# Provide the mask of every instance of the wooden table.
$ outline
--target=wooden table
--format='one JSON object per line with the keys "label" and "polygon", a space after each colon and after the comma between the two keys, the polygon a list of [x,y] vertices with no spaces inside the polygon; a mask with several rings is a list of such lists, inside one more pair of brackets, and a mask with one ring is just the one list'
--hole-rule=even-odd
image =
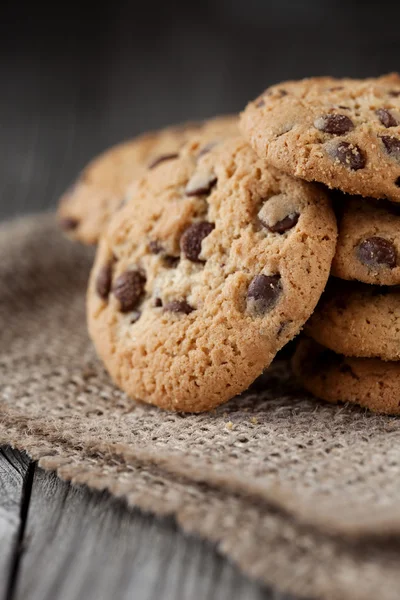
{"label": "wooden table", "polygon": [[283,596],[276,594],[248,580],[209,544],[182,533],[171,519],[160,519],[127,508],[123,502],[115,499],[106,493],[91,492],[86,487],[75,487],[40,469],[27,456],[4,447],[0,452],[0,600],[126,600],[130,599],[151,600],[262,600],[284,600]]}

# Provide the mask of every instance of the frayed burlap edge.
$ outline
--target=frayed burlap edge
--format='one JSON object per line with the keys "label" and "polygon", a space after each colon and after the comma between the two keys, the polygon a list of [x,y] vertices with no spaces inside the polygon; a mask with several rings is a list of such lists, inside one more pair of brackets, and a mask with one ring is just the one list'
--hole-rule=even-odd
{"label": "frayed burlap edge", "polygon": [[0,441],[27,452],[42,468],[56,472],[63,479],[77,485],[86,485],[95,490],[105,490],[126,501],[128,505],[164,517],[172,516],[185,532],[200,536],[216,545],[219,551],[240,567],[243,572],[259,581],[300,597],[324,598],[331,600],[375,599],[378,595],[384,600],[393,600],[398,597],[397,540],[383,538],[379,541],[367,537],[351,539],[338,536],[330,536],[298,522],[284,510],[259,498],[234,493],[202,481],[194,481],[182,475],[173,475],[156,465],[124,458],[109,451],[72,450],[67,444],[27,430],[22,435],[20,429],[0,424]]}

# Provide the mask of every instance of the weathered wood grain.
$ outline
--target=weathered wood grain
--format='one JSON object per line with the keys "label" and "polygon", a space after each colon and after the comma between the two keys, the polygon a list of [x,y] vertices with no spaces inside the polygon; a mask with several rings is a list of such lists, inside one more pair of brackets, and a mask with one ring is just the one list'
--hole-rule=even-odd
{"label": "weathered wood grain", "polygon": [[36,469],[26,529],[26,549],[21,560],[15,600],[116,600],[139,598],[143,600],[218,600],[242,599],[251,600],[283,599],[242,576],[237,569],[217,553],[211,545],[183,534],[170,519],[159,519],[127,508],[124,503],[111,497],[106,493],[91,492],[83,487],[75,487],[59,480],[56,476]]}
{"label": "weathered wood grain", "polygon": [[12,586],[12,576],[17,567],[20,549],[20,537],[23,533],[22,520],[24,516],[21,512],[24,487],[26,481],[29,462],[27,457],[9,448],[0,448],[0,599],[6,599]]}

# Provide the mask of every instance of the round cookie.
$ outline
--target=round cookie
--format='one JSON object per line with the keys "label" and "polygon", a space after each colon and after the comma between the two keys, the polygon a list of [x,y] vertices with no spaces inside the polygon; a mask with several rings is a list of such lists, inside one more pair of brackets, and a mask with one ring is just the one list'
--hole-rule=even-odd
{"label": "round cookie", "polygon": [[280,348],[296,335],[312,312],[326,284],[336,244],[336,221],[327,196],[319,187],[296,180],[269,167],[259,159],[242,138],[233,138],[210,147],[200,140],[190,142],[181,152],[179,159],[166,162],[131,186],[131,200],[114,217],[98,248],[88,290],[88,326],[96,349],[116,383],[131,396],[167,409],[196,412],[211,409],[246,389],[272,360]]}
{"label": "round cookie", "polygon": [[68,236],[86,244],[96,244],[101,234],[106,227],[111,217],[124,200],[130,183],[148,169],[155,169],[162,161],[174,158],[181,147],[191,136],[200,134],[209,137],[209,141],[238,134],[237,115],[227,115],[197,123],[188,123],[141,135],[136,138],[113,147],[94,159],[87,165],[74,185],[66,191],[60,200],[58,211],[59,224]]}
{"label": "round cookie", "polygon": [[400,414],[400,403],[398,391],[400,387],[400,362],[386,362],[375,358],[351,358],[338,355],[309,339],[301,339],[292,360],[293,371],[300,380],[304,388],[317,397],[332,403],[343,402],[349,402],[367,408],[372,411],[388,414]]}
{"label": "round cookie", "polygon": [[376,357],[386,360],[400,360],[400,288],[396,287],[373,286],[355,282],[347,282],[331,278],[317,308],[305,328],[306,333],[317,342],[335,352],[346,356],[365,357]]}
{"label": "round cookie", "polygon": [[348,193],[377,198],[387,198],[400,203],[400,78],[396,73],[374,79],[356,80],[325,77],[286,82],[269,88],[264,94],[247,106],[241,117],[241,129],[256,152],[276,167],[287,173],[306,180],[322,182],[331,188],[338,188]]}
{"label": "round cookie", "polygon": [[343,279],[360,281],[365,283],[391,286],[400,284],[400,205],[387,201],[368,199],[355,196],[345,196],[341,207],[342,213],[339,223],[339,232],[336,253],[332,265],[332,275]]}

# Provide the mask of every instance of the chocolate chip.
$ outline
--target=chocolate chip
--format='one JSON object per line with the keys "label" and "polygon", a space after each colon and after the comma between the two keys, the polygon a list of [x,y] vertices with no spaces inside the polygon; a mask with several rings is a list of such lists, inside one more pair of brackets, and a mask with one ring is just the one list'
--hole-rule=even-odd
{"label": "chocolate chip", "polygon": [[375,112],[379,119],[382,124],[387,128],[393,127],[398,125],[397,121],[390,112],[389,110],[385,109],[379,109],[375,111]]}
{"label": "chocolate chip", "polygon": [[395,181],[395,185],[398,187],[400,187],[400,177],[398,177]]}
{"label": "chocolate chip", "polygon": [[66,218],[61,218],[59,222],[61,228],[65,231],[70,231],[74,230],[78,227],[79,223],[79,220],[75,218],[69,217],[64,217]]}
{"label": "chocolate chip", "polygon": [[362,150],[356,145],[346,142],[340,142],[333,151],[333,157],[350,169],[355,171],[364,168],[366,164],[366,159]]}
{"label": "chocolate chip", "polygon": [[163,263],[166,268],[176,268],[179,263],[180,259],[180,257],[176,257],[171,255],[164,255],[162,259]]}
{"label": "chocolate chip", "polygon": [[366,265],[375,267],[380,266],[386,266],[392,269],[396,266],[397,258],[396,250],[393,244],[386,239],[378,236],[374,236],[366,239],[359,243],[356,252],[357,256],[361,263]]}
{"label": "chocolate chip", "polygon": [[279,274],[269,276],[261,274],[253,278],[249,286],[247,294],[247,305],[251,312],[257,315],[262,315],[264,314],[273,308],[282,292],[281,278]]}
{"label": "chocolate chip", "polygon": [[338,109],[339,108],[343,110],[350,110],[350,107],[343,105],[338,105]]}
{"label": "chocolate chip", "polygon": [[95,285],[98,296],[104,300],[107,300],[109,294],[111,289],[112,279],[112,271],[113,261],[109,261],[109,262],[102,266],[98,272]]}
{"label": "chocolate chip", "polygon": [[385,147],[387,153],[397,159],[400,159],[400,141],[398,138],[391,136],[381,136],[382,141]]}
{"label": "chocolate chip", "polygon": [[192,177],[187,184],[185,191],[186,196],[191,196],[204,195],[209,193],[213,187],[217,182],[217,179],[213,173],[195,173]]}
{"label": "chocolate chip", "polygon": [[202,247],[202,242],[211,232],[215,228],[215,224],[205,221],[196,222],[186,229],[180,240],[180,248],[186,258],[193,262],[202,262],[199,258]]}
{"label": "chocolate chip", "polygon": [[193,311],[196,310],[191,306],[184,300],[180,301],[176,300],[169,302],[164,306],[164,311],[169,311],[169,312],[189,314]]}
{"label": "chocolate chip", "polygon": [[149,243],[149,249],[152,254],[156,254],[156,255],[163,251],[164,249],[160,242],[157,240],[151,240]]}
{"label": "chocolate chip", "polygon": [[387,93],[391,96],[394,97],[399,97],[400,95],[400,91],[395,90],[391,90]]}
{"label": "chocolate chip", "polygon": [[296,226],[300,216],[299,213],[292,213],[287,216],[273,225],[272,226],[267,224],[262,221],[262,223],[270,232],[282,234]]}
{"label": "chocolate chip", "polygon": [[129,270],[121,274],[114,283],[113,288],[114,296],[119,300],[121,312],[128,312],[135,309],[145,291],[145,287],[146,279],[142,273],[137,270]]}
{"label": "chocolate chip", "polygon": [[354,128],[354,125],[352,121],[347,115],[337,114],[327,114],[319,117],[314,121],[314,125],[317,129],[326,133],[337,135],[342,135],[348,132]]}
{"label": "chocolate chip", "polygon": [[154,299],[154,307],[162,307],[162,303],[163,305],[161,298],[158,298],[158,297]]}
{"label": "chocolate chip", "polygon": [[160,163],[178,158],[180,154],[176,153],[168,153],[170,154],[161,155],[157,157],[150,162],[148,166],[149,169],[152,169],[159,165]]}

